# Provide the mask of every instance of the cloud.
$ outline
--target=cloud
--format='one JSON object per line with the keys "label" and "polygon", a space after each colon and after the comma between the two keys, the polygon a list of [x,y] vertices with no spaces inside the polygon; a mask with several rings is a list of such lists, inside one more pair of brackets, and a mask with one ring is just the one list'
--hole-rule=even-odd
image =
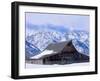
{"label": "cloud", "polygon": [[63,14],[55,14],[41,13],[26,13],[26,28],[30,30],[35,30],[40,29],[41,30],[45,30],[49,29],[54,30],[65,32],[67,30],[80,30],[89,31],[89,26],[90,22],[89,24],[90,19],[88,15],[80,15],[66,14],[67,15]]}

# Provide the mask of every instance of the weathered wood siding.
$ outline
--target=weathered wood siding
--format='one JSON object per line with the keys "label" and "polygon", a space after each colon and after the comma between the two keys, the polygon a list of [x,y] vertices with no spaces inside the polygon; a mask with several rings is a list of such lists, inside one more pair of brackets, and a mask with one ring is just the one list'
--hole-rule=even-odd
{"label": "weathered wood siding", "polygon": [[32,60],[27,60],[26,63],[37,64],[43,64],[43,59],[30,59]]}

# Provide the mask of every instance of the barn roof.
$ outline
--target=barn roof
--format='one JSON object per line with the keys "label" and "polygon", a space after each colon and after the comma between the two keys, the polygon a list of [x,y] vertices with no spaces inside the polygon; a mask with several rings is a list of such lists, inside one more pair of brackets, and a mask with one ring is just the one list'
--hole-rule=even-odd
{"label": "barn roof", "polygon": [[[41,53],[30,58],[31,59],[39,59],[45,57],[45,56],[49,56],[62,52],[62,51],[66,45],[68,45],[71,41],[71,45],[72,43],[73,45],[75,49],[75,50],[84,55],[89,56],[89,54],[85,52],[84,51],[86,49],[82,48],[83,49],[84,49],[83,51],[80,51],[81,50],[77,49],[81,47],[78,47],[75,43],[74,45],[75,42],[71,40],[70,41],[66,41],[58,43],[53,44],[55,43],[53,43],[48,45],[46,49],[42,52]],[[81,43],[81,45],[82,45],[82,44]]]}
{"label": "barn roof", "polygon": [[49,44],[45,50],[41,53],[35,56],[31,57],[31,59],[37,59],[47,55],[52,55],[53,54],[60,53],[63,49],[69,42],[67,41],[62,42],[53,44]]}
{"label": "barn roof", "polygon": [[47,50],[52,50],[57,53],[61,52],[63,49],[69,42],[65,41],[63,42],[57,43],[48,45],[46,49]]}

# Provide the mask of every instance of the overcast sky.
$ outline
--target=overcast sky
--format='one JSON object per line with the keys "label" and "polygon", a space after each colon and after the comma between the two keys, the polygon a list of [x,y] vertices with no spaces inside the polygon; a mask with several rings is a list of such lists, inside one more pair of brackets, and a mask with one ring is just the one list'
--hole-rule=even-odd
{"label": "overcast sky", "polygon": [[37,29],[47,29],[52,28],[50,29],[58,30],[62,32],[68,30],[78,30],[89,31],[89,20],[90,22],[89,17],[88,15],[78,15],[64,14],[54,14],[40,13],[25,13],[26,15],[25,14],[26,18],[26,30],[32,30],[30,31]]}

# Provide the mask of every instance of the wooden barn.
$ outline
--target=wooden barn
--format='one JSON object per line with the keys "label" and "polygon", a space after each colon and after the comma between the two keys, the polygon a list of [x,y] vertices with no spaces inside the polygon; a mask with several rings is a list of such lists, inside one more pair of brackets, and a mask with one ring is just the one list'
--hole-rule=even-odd
{"label": "wooden barn", "polygon": [[88,62],[89,60],[89,56],[86,55],[78,52],[74,46],[72,42],[73,41],[64,41],[66,42],[55,43],[57,44],[52,44],[48,45],[46,49],[41,53],[30,58],[30,63],[37,64],[50,64],[48,65],[53,64],[63,64],[61,65],[65,64],[76,63],[84,62]]}

